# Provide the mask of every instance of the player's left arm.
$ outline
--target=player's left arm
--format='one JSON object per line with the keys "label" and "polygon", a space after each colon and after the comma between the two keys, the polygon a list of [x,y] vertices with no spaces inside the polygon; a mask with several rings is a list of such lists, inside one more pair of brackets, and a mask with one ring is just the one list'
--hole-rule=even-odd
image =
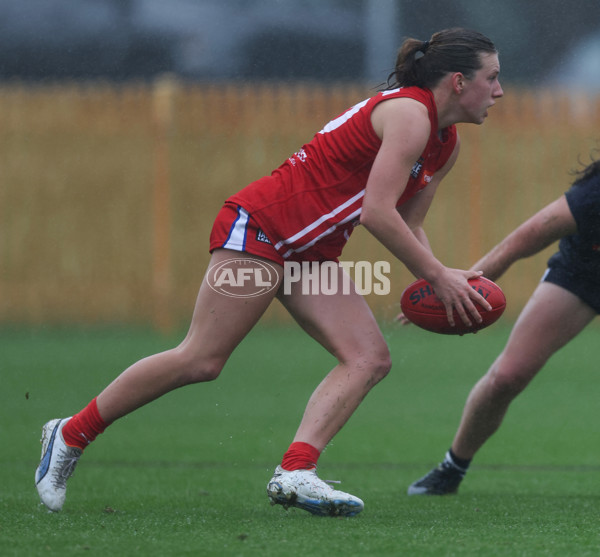
{"label": "player's left arm", "polygon": [[424,224],[425,218],[430,208],[437,190],[443,179],[450,171],[457,159],[460,149],[460,140],[457,134],[457,139],[455,147],[448,160],[441,169],[434,174],[430,183],[422,190],[405,203],[398,208],[398,211],[408,226],[419,241],[431,251],[431,247],[424,229]]}
{"label": "player's left arm", "polygon": [[476,263],[470,269],[483,271],[484,275],[491,280],[496,280],[517,260],[534,255],[563,237],[577,232],[577,224],[564,195],[545,207],[522,224],[513,231]]}

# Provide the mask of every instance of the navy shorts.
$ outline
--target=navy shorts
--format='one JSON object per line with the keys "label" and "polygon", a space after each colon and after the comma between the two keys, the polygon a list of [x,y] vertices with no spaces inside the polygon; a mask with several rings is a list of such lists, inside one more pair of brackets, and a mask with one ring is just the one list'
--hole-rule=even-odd
{"label": "navy shorts", "polygon": [[592,280],[587,280],[575,274],[560,266],[554,266],[547,269],[541,281],[543,281],[555,284],[574,294],[593,309],[596,313],[600,314],[600,284]]}

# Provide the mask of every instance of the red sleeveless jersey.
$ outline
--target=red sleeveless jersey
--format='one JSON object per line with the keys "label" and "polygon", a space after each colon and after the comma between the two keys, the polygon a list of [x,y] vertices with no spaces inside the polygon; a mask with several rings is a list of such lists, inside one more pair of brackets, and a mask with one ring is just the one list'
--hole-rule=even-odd
{"label": "red sleeveless jersey", "polygon": [[432,131],[425,149],[414,165],[406,187],[397,205],[403,204],[429,183],[434,173],[444,166],[456,146],[456,126],[447,127],[438,134],[437,110],[431,90],[414,87],[408,87],[382,92],[355,105],[330,122],[306,144],[270,175],[255,181],[227,200],[246,209],[259,225],[281,256],[287,260],[336,260],[354,228],[358,224],[368,176],[381,143],[372,126],[370,113],[378,103],[395,98],[412,98],[427,106]]}

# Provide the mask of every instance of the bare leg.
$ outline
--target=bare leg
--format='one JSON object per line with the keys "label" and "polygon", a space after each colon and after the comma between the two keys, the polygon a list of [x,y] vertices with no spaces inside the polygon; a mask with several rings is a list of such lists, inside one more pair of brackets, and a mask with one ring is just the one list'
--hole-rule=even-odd
{"label": "bare leg", "polygon": [[[293,283],[291,295],[279,297],[283,304],[305,330],[338,359],[339,363],[325,378],[311,396],[294,440],[308,443],[321,451],[347,421],[371,388],[387,374],[391,366],[388,348],[372,313],[364,299],[354,292],[353,284],[351,294],[338,293],[333,295],[302,295],[300,283]],[[343,269],[339,268],[338,284],[342,284]]]}
{"label": "bare leg", "polygon": [[[215,380],[234,349],[256,323],[275,296],[277,288],[261,296],[245,298],[232,298],[216,292],[209,287],[205,279],[200,288],[190,328],[186,337],[178,347],[140,360],[127,369],[106,388],[97,398],[98,410],[103,419],[109,423],[174,389],[192,383]],[[245,258],[247,254],[217,249],[211,259],[210,266],[231,258]],[[279,272],[279,278],[283,276],[281,267],[275,265]]]}
{"label": "bare leg", "polygon": [[524,389],[552,355],[571,340],[595,317],[596,313],[576,296],[562,288],[550,283],[542,282],[537,288],[520,315],[512,331],[506,346],[489,370],[473,388],[467,400],[459,427],[452,445],[453,452],[461,459],[471,459],[479,449],[499,427],[511,402]]}

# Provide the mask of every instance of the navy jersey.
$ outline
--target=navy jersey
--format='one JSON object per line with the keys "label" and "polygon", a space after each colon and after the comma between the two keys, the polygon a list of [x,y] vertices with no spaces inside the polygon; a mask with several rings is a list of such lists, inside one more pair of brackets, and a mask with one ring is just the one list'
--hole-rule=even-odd
{"label": "navy jersey", "polygon": [[565,194],[567,202],[577,225],[577,233],[560,239],[559,252],[553,255],[548,262],[549,268],[560,267],[569,271],[572,275],[579,276],[589,282],[595,283],[596,290],[600,290],[600,176],[596,175],[586,179],[576,181],[570,189]]}

